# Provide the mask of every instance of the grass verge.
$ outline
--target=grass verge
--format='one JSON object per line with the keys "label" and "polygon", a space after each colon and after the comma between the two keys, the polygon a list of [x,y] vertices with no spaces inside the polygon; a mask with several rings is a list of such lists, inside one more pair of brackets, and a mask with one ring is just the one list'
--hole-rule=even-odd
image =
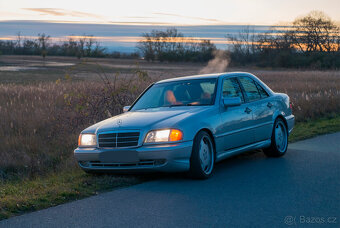
{"label": "grass verge", "polygon": [[338,116],[326,118],[321,118],[316,120],[296,123],[292,133],[289,137],[289,141],[290,143],[309,138],[324,134],[337,132],[340,131],[340,115],[336,115]]}
{"label": "grass verge", "polygon": [[[73,168],[75,169],[51,174],[34,179],[18,180],[14,181],[0,182],[0,220],[8,218],[12,216],[58,205],[69,201],[81,199],[90,196],[106,191],[129,186],[144,182],[153,179],[153,176],[139,175],[90,175],[77,168]],[[300,140],[313,137],[318,135],[340,131],[340,115],[333,118],[323,118],[316,120],[305,122],[301,122],[297,123],[289,139],[290,143]]]}
{"label": "grass verge", "polygon": [[11,181],[0,183],[0,220],[8,218],[15,215],[38,210],[58,205],[66,202],[80,199],[113,189],[130,186],[153,179],[149,176],[125,175],[93,175],[87,174],[77,167],[72,170],[64,171],[60,173],[56,173],[33,179]]}

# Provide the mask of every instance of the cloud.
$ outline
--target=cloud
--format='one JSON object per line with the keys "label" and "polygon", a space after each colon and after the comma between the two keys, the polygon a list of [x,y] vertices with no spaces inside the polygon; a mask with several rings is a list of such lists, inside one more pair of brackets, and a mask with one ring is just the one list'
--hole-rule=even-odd
{"label": "cloud", "polygon": [[152,19],[156,17],[144,16],[132,16],[134,17],[128,16],[130,17],[126,17],[124,18],[135,19]]}
{"label": "cloud", "polygon": [[88,18],[92,18],[103,19],[103,17],[99,15],[84,12],[67,10],[58,8],[22,8],[25,10],[36,12],[47,15],[58,16],[68,16],[75,17]]}
{"label": "cloud", "polygon": [[126,22],[122,21],[109,21],[110,24],[123,25],[146,25],[163,26],[169,26],[174,25],[174,24],[163,22],[153,22],[147,21],[143,22],[137,21]]}
{"label": "cloud", "polygon": [[191,19],[204,21],[211,22],[221,23],[225,23],[225,22],[215,19],[204,18],[200,17],[196,17],[186,16],[178,14],[168,13],[163,13],[159,12],[161,13],[152,13],[155,15],[167,16],[176,17]]}

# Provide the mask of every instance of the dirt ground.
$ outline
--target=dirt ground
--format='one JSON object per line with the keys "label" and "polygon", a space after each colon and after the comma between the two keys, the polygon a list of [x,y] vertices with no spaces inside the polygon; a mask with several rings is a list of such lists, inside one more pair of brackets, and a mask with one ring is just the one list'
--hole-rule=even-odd
{"label": "dirt ground", "polygon": [[[134,74],[137,69],[145,71],[155,80],[176,77],[199,74],[202,69],[208,64],[206,63],[172,63],[148,62],[144,60],[134,59],[89,58],[78,59],[74,57],[63,57],[47,56],[45,60],[40,56],[16,56],[18,55],[8,56],[4,55],[0,57],[0,83],[6,83],[24,84],[39,83],[48,81],[51,82],[68,77],[75,81],[94,80],[100,80],[100,76],[104,75],[108,77],[112,77],[118,73],[122,76],[127,77]],[[309,81],[309,77],[316,77],[322,82],[336,79],[338,82],[340,77],[340,71],[323,71],[307,70],[285,69],[258,68],[254,67],[228,67],[222,71],[229,72],[238,71],[249,72],[254,74],[270,84],[272,80],[282,79],[287,77],[287,80]],[[217,70],[211,73],[219,73]],[[274,86],[279,86],[276,82]]]}
{"label": "dirt ground", "polygon": [[97,80],[97,74],[104,73],[110,75],[118,73],[125,75],[133,74],[136,69],[147,71],[149,76],[157,78],[165,78],[174,77],[197,74],[204,66],[202,64],[186,63],[167,63],[149,62],[142,60],[120,59],[96,58],[87,58],[79,59],[72,57],[48,57],[44,60],[41,56],[0,56],[0,83],[23,83],[43,81],[54,81],[67,75],[71,76],[75,80]]}

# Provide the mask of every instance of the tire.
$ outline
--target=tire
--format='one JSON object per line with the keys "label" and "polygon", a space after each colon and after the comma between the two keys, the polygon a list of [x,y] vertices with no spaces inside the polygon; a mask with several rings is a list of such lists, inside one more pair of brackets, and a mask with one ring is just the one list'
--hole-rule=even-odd
{"label": "tire", "polygon": [[192,155],[191,153],[189,176],[195,179],[206,179],[210,177],[212,175],[214,167],[215,161],[215,154],[213,142],[210,136],[207,132],[203,131],[200,131],[195,137],[193,144]]}
{"label": "tire", "polygon": [[283,120],[281,118],[277,118],[274,123],[271,139],[271,144],[269,148],[265,148],[263,151],[266,156],[271,157],[279,157],[283,156],[286,152],[288,147],[288,132],[287,127]]}

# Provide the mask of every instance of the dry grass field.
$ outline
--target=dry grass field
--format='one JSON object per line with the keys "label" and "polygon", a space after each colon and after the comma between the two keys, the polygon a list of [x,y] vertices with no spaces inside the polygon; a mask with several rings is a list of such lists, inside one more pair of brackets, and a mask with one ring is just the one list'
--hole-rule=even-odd
{"label": "dry grass field", "polygon": [[[87,126],[121,112],[123,106],[131,104],[138,94],[143,90],[153,81],[165,78],[196,74],[204,67],[199,64],[180,64],[137,62],[133,60],[98,59],[78,60],[74,58],[58,57],[49,57],[43,62],[41,57],[21,56],[0,56],[0,136],[0,157],[0,177],[6,178],[11,174],[22,176],[33,176],[74,166],[72,151],[76,146],[78,133]],[[227,69],[227,71],[250,71],[259,77],[275,91],[287,93],[291,98],[297,121],[303,121],[325,117],[335,116],[340,113],[340,71],[315,71],[256,69]],[[9,70],[5,67],[12,66]]]}
{"label": "dry grass field", "polygon": [[[13,215],[48,207],[72,200],[96,194],[101,191],[134,184],[155,178],[157,176],[124,176],[114,175],[94,176],[85,174],[77,167],[72,155],[76,146],[79,132],[86,127],[101,120],[120,113],[123,106],[131,104],[138,94],[154,81],[161,79],[189,75],[198,74],[205,65],[199,64],[150,63],[140,60],[92,59],[79,60],[75,58],[59,57],[47,57],[44,62],[41,57],[23,56],[0,56],[0,220]],[[248,71],[258,76],[275,91],[287,93],[291,98],[298,124],[290,138],[294,140],[313,136],[322,133],[340,130],[340,71],[285,70],[248,68],[228,68],[227,71]]]}

